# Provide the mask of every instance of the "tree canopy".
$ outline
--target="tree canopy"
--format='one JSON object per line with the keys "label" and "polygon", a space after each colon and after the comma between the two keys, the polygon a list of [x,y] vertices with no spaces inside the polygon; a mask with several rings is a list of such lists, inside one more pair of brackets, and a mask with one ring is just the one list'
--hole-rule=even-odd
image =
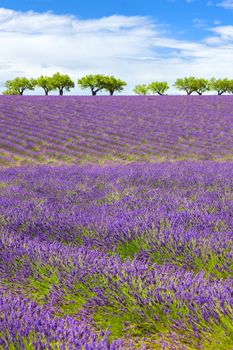
{"label": "tree canopy", "polygon": [[123,90],[124,86],[125,86],[128,84],[124,81],[120,80],[120,79],[113,76],[103,76],[103,83],[104,89],[110,93],[110,95],[113,95],[115,91],[117,91],[119,92]]}
{"label": "tree canopy", "polygon": [[217,91],[218,95],[221,95],[226,92],[232,92],[233,90],[231,87],[233,86],[233,82],[227,78],[221,79],[217,79],[213,77],[213,78],[210,79],[209,84],[209,89],[212,91]]}
{"label": "tree canopy", "polygon": [[160,82],[156,81],[151,83],[148,85],[149,92],[150,91],[153,93],[158,93],[160,95],[164,95],[164,94],[169,88],[168,83],[166,82]]}
{"label": "tree canopy", "polygon": [[148,95],[149,93],[150,92],[147,84],[138,84],[140,85],[136,85],[133,90],[135,94],[136,93],[138,95]]}
{"label": "tree canopy", "polygon": [[15,90],[11,89],[7,89],[3,91],[2,94],[5,95],[19,95],[19,93]]}
{"label": "tree canopy", "polygon": [[[70,92],[70,89],[75,87],[74,81],[67,75],[58,72],[50,76],[44,76],[42,75],[35,79],[29,79],[25,77],[17,77],[14,79],[6,81],[5,85],[7,89],[1,93],[7,95],[23,95],[25,90],[34,90],[36,86],[43,89],[47,96],[51,90],[58,90],[59,95],[63,95],[65,90]],[[207,91],[216,91],[219,96],[225,93],[233,93],[233,79],[223,78],[218,80],[214,77],[210,79],[198,78],[191,76],[177,79],[173,85],[175,87],[181,91],[185,91],[189,95],[195,92],[200,95]],[[89,74],[78,79],[78,85],[83,89],[91,89],[91,94],[95,96],[99,91],[103,90],[108,91],[110,95],[113,95],[116,91],[121,92],[127,84],[126,82],[112,75],[111,76],[100,74]],[[144,95],[155,94],[164,95],[169,88],[167,81],[154,81],[148,84],[139,84],[134,87],[133,92],[138,95]]]}
{"label": "tree canopy", "polygon": [[164,94],[169,88],[168,83],[164,81],[165,82],[161,82],[155,81],[148,84],[146,84],[136,85],[134,89],[132,90],[138,95],[147,95],[151,93],[153,93],[151,94],[157,93],[160,95],[164,95]]}
{"label": "tree canopy", "polygon": [[52,81],[52,82],[54,89],[58,89],[59,93],[59,95],[63,95],[64,94],[64,90],[69,91],[70,91],[71,88],[74,88],[75,84],[74,83],[68,75],[63,75],[58,72],[51,77]]}
{"label": "tree canopy", "polygon": [[209,81],[207,79],[201,78],[197,78],[195,81],[193,87],[194,85],[194,93],[195,91],[198,95],[202,95],[204,92],[209,91]]}
{"label": "tree canopy", "polygon": [[28,79],[25,77],[16,77],[15,79],[6,81],[5,85],[7,89],[7,90],[4,91],[3,94],[10,95],[23,95],[24,91],[27,90],[34,90],[35,86],[34,80],[32,79]]}
{"label": "tree canopy", "polygon": [[100,74],[89,74],[91,75],[87,75],[79,79],[78,80],[78,85],[79,85],[81,89],[85,89],[89,88],[90,89],[93,96],[95,96],[97,93],[98,92],[104,88],[104,76]]}
{"label": "tree canopy", "polygon": [[126,82],[120,79],[113,76],[109,76],[101,74],[90,74],[78,79],[78,85],[79,85],[81,89],[90,89],[93,96],[97,95],[98,92],[104,89],[110,93],[110,95],[113,95],[115,91],[122,91],[123,89],[127,84]]}
{"label": "tree canopy", "polygon": [[51,77],[41,75],[39,78],[35,79],[35,85],[44,89],[45,95],[48,95],[49,92],[56,89],[57,88],[54,82],[54,79]]}
{"label": "tree canopy", "polygon": [[190,95],[194,92],[199,93],[197,94],[202,95],[202,93],[209,90],[209,83],[207,79],[201,78],[196,78],[193,76],[190,77],[180,78],[175,81],[174,85],[178,90],[182,91],[182,90],[186,92],[188,94],[186,95]]}

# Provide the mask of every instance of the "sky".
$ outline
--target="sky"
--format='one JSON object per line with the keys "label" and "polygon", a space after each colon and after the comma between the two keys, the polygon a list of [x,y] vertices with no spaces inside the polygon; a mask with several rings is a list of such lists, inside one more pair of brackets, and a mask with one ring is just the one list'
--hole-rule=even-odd
{"label": "sky", "polygon": [[[41,75],[51,75],[58,71],[65,74],[69,74],[75,82],[84,75],[98,73],[116,76],[128,82],[123,94],[132,94],[133,87],[137,84],[149,83],[153,81],[167,81],[171,87],[168,93],[174,94],[178,92],[172,86],[177,78],[194,75],[198,77],[210,78],[214,76],[218,78],[228,77],[233,79],[233,0],[84,0],[68,0],[64,1],[44,0],[0,0],[0,91],[4,90],[5,81],[18,76],[23,76],[36,78]],[[77,87],[69,94],[85,94],[90,93]],[[44,93],[38,90],[37,94]]]}

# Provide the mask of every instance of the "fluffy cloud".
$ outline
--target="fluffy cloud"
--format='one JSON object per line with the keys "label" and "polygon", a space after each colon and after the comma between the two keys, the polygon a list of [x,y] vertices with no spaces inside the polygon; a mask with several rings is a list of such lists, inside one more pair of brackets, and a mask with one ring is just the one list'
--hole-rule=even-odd
{"label": "fluffy cloud", "polygon": [[[56,15],[52,13],[18,12],[6,9],[0,8],[0,44],[1,48],[0,67],[0,91],[3,82],[16,76],[24,75],[30,77],[35,77],[41,74],[52,74],[57,71],[69,74],[76,81],[78,77],[91,73],[113,74],[129,82],[125,93],[130,94],[134,85],[138,83],[145,83],[155,80],[167,80],[171,85],[177,77],[182,77],[186,75],[195,75],[209,77],[213,75],[220,76],[228,75],[232,64],[231,60],[233,49],[229,35],[224,34],[224,26],[212,28],[211,35],[201,42],[196,42],[177,40],[170,35],[165,29],[166,27],[153,22],[150,18],[137,16],[133,17],[121,16],[113,16],[90,20],[82,20],[70,15]],[[77,88],[71,92],[81,94],[84,92]]]}
{"label": "fluffy cloud", "polygon": [[229,25],[227,26],[218,26],[214,28],[210,29],[219,36],[218,37],[218,38],[220,42],[223,41],[232,41],[233,39],[233,26]]}

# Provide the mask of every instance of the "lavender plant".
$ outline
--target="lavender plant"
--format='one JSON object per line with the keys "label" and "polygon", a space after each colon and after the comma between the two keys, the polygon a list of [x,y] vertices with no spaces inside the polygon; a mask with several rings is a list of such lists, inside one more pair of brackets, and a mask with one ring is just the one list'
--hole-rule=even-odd
{"label": "lavender plant", "polygon": [[233,164],[229,162],[198,161],[182,161],[151,164],[139,163],[98,166],[92,164],[52,167],[48,165],[7,168],[0,170],[0,345],[3,349],[161,349],[209,349],[230,350],[233,346],[233,278],[232,274],[233,268],[233,219],[231,212],[233,201]]}

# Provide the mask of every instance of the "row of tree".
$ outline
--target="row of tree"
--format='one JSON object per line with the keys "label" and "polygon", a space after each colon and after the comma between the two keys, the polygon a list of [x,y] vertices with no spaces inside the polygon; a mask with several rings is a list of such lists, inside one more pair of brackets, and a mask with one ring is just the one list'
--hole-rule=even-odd
{"label": "row of tree", "polygon": [[[8,80],[5,85],[7,89],[2,94],[9,95],[23,95],[25,90],[33,90],[37,87],[43,88],[45,95],[54,90],[58,90],[59,95],[63,95],[65,91],[70,91],[70,89],[75,87],[75,83],[68,75],[64,75],[57,72],[51,77],[43,75],[36,79],[28,79],[24,77],[18,77],[12,80]],[[99,91],[103,90],[108,91],[112,96],[115,91],[122,91],[124,86],[128,84],[125,82],[113,76],[109,76],[98,74],[94,75],[87,75],[82,78],[78,79],[78,85],[83,89],[90,88],[92,95],[96,95]]]}
{"label": "row of tree", "polygon": [[[196,78],[192,76],[178,79],[177,78],[176,82],[172,85],[180,91],[185,91],[188,96],[195,92],[199,95],[201,95],[205,92],[210,91],[216,91],[218,95],[222,95],[224,93],[233,93],[233,80],[227,79],[228,78],[220,79],[212,78],[209,80],[202,78]],[[149,84],[135,85],[134,92],[139,95],[147,95],[157,93],[160,95],[164,95],[169,88],[168,82],[153,82]]]}
{"label": "row of tree", "polygon": [[[5,85],[7,89],[2,93],[9,95],[23,95],[25,90],[33,90],[37,87],[43,88],[45,95],[54,90],[58,90],[59,95],[63,95],[64,91],[70,91],[70,89],[75,87],[74,81],[67,75],[63,75],[58,72],[51,76],[41,76],[36,79],[28,79],[24,77],[18,77],[12,80],[8,80]],[[201,96],[204,92],[211,91],[216,91],[218,95],[222,95],[224,93],[233,93],[233,81],[227,78],[221,79],[212,78],[209,80],[202,78],[196,78],[194,76],[177,79],[173,86],[177,88],[180,91],[185,91],[189,96],[194,92]],[[117,91],[120,92],[128,84],[117,77],[98,74],[91,74],[78,79],[78,86],[82,89],[90,89],[92,94],[95,95],[101,90],[108,91],[111,96]],[[144,95],[155,94],[164,95],[169,88],[169,86],[167,82],[154,81],[149,84],[136,85],[133,91],[139,95]]]}

